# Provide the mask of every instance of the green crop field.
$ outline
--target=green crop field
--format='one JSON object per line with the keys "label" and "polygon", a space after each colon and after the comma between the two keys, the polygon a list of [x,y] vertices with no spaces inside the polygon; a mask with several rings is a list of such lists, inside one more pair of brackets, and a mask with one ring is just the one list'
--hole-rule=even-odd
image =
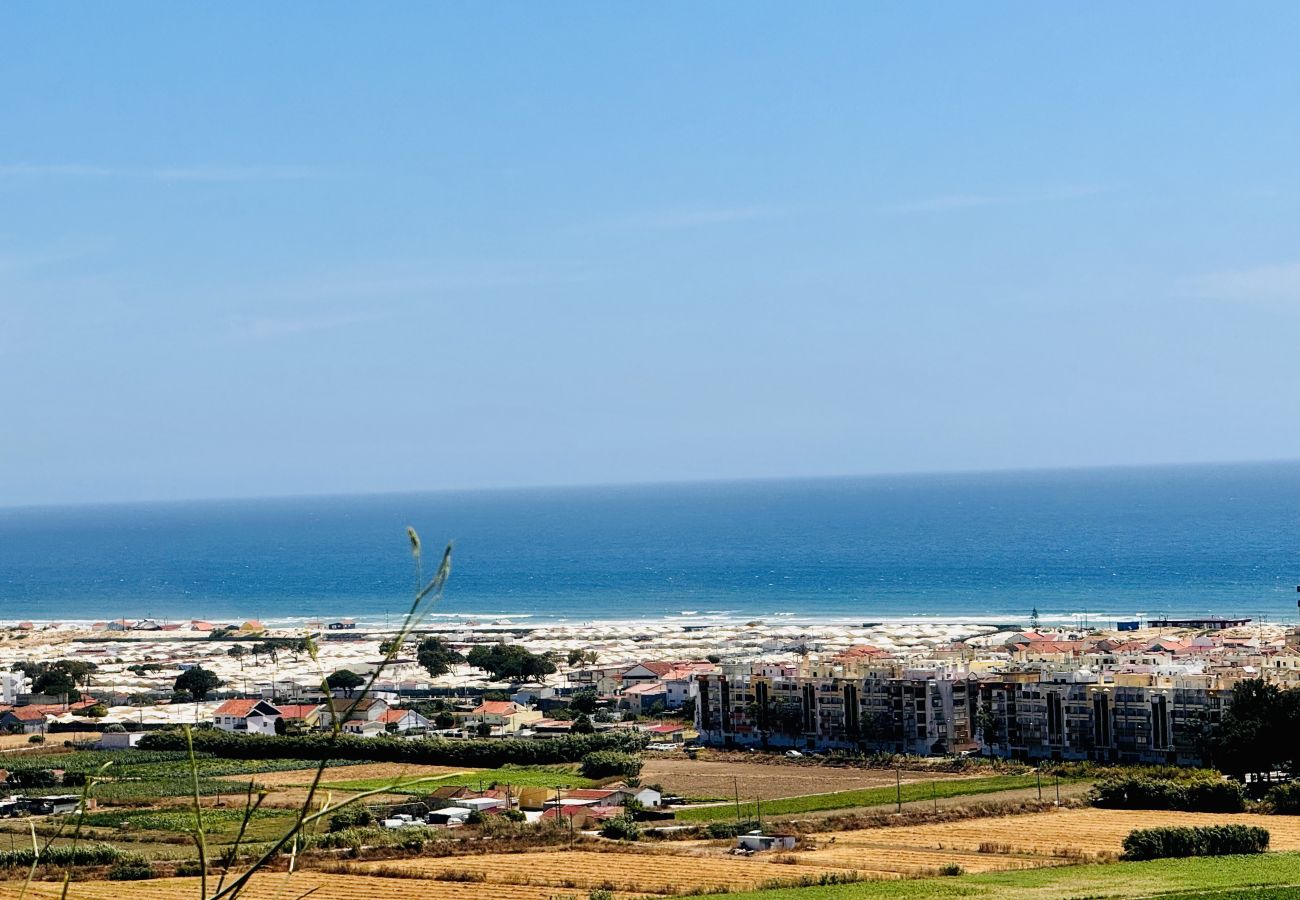
{"label": "green crop field", "polygon": [[718,900],[936,900],[1077,900],[1102,897],[1113,900],[1159,897],[1163,900],[1277,900],[1300,897],[1300,853],[1277,853],[1254,856],[1200,858],[1048,868],[907,881],[867,882],[835,886],[778,889],[719,895]]}
{"label": "green crop field", "polygon": [[426,794],[439,787],[452,786],[464,786],[476,789],[508,784],[514,788],[535,787],[555,788],[559,787],[582,788],[592,787],[599,783],[580,775],[575,767],[557,766],[507,766],[496,769],[475,770],[443,776],[419,776],[359,779],[329,782],[328,789],[336,791],[369,791],[389,789],[395,793]]}
{"label": "green crop field", "polygon": [[[777,816],[819,811],[888,805],[897,802],[896,786],[883,787],[794,797],[762,802],[761,809],[753,802],[741,803],[740,818],[755,819],[760,812],[765,816]],[[1038,782],[1034,775],[1005,775],[980,778],[917,782],[901,785],[901,800],[906,803],[1035,787]],[[734,803],[716,806],[681,809],[676,812],[678,820],[702,822],[734,820],[738,815]]]}
{"label": "green crop field", "polygon": [[[184,808],[164,810],[151,809],[96,811],[88,813],[82,822],[85,827],[133,832],[168,833],[185,835],[193,831],[195,824],[194,811]],[[232,839],[236,836],[244,817],[243,808],[205,809],[201,813],[205,833],[214,840]],[[246,835],[249,839],[283,833],[296,814],[291,810],[260,809],[252,813]]]}

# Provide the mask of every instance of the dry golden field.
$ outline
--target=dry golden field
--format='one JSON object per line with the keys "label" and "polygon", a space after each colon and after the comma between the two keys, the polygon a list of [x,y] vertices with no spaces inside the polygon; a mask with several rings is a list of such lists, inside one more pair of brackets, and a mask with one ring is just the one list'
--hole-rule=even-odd
{"label": "dry golden field", "polygon": [[[430,900],[468,900],[485,896],[507,900],[548,900],[559,897],[584,897],[591,888],[605,888],[627,896],[663,896],[814,882],[826,876],[853,876],[877,880],[936,874],[941,867],[954,864],[971,873],[1110,860],[1119,854],[1123,837],[1134,828],[1160,825],[1249,824],[1270,830],[1273,850],[1300,850],[1300,817],[1079,809],[1066,810],[916,826],[876,828],[806,835],[797,850],[741,856],[730,855],[726,841],[697,841],[650,844],[580,846],[571,850],[546,850],[447,857],[422,857],[346,864],[346,874],[299,872],[286,887],[284,874],[259,875],[247,896],[254,900],[298,897],[311,890],[314,900],[372,900],[376,896]],[[74,883],[69,897],[91,900],[184,900],[198,896],[197,878],[165,878],[139,883]],[[28,896],[40,900],[57,898],[59,885],[47,882],[34,885]],[[0,900],[17,900],[21,882],[0,882]]]}
{"label": "dry golden field", "polygon": [[[374,900],[378,896],[393,900],[481,900],[489,895],[494,900],[550,900],[557,895],[554,890],[536,887],[495,885],[486,893],[483,884],[428,881],[417,879],[378,879],[362,876],[299,872],[287,881],[283,873],[272,873],[254,878],[249,889],[239,895],[250,900],[292,900],[310,891],[313,900]],[[78,882],[70,885],[68,900],[199,900],[199,881],[195,878],[167,878],[138,882]],[[36,882],[27,892],[25,900],[59,900],[62,885],[54,882]],[[0,900],[17,900],[22,887],[21,882],[0,882]],[[209,884],[210,893],[216,884]]]}
{"label": "dry golden field", "polygon": [[[1300,851],[1300,817],[1243,814],[1227,815],[1157,811],[1132,811],[1083,808],[1005,817],[976,819],[920,826],[879,828],[825,833],[809,836],[819,849],[798,855],[802,858],[841,865],[850,860],[860,860],[863,866],[873,866],[879,861],[905,859],[904,854],[918,852],[946,854],[970,871],[1106,859],[1121,852],[1123,838],[1135,828],[1169,825],[1189,826],[1233,823],[1263,827],[1271,833],[1270,850]],[[967,857],[995,865],[966,864]]]}
{"label": "dry golden field", "polygon": [[710,848],[693,851],[666,846],[646,846],[623,852],[603,852],[596,850],[548,851],[439,858],[412,859],[360,865],[358,871],[368,868],[432,877],[484,876],[486,884],[546,886],[554,892],[600,888],[639,894],[671,895],[704,889],[747,889],[774,882],[786,883],[827,874],[850,874],[855,867],[839,865],[821,865],[810,859],[796,864],[778,862],[776,854],[767,853],[745,858],[729,855]]}

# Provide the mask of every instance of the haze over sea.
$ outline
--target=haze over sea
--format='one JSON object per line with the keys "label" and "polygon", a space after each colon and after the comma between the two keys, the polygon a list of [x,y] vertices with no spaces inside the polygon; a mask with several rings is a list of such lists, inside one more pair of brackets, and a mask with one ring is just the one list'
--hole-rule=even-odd
{"label": "haze over sea", "polygon": [[1113,469],[467,492],[0,509],[0,619],[83,620],[146,616],[169,620],[258,618],[273,623],[346,615],[367,623],[399,618],[414,581],[404,528],[414,524],[429,550],[456,540],[454,575],[439,614],[481,617],[522,616],[576,620],[647,619],[681,615],[877,621],[924,616],[953,621],[1024,621],[1035,606],[1046,621],[1068,621],[1084,610],[1101,622],[1137,614],[1231,614],[1294,621],[1300,561],[1300,463]]}

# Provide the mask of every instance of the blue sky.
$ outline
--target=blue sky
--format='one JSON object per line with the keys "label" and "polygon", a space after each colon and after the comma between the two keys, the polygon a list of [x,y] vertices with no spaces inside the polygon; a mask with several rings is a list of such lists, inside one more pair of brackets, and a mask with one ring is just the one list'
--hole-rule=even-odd
{"label": "blue sky", "polygon": [[1296,388],[1300,359],[1300,58],[1295,4],[293,4],[7,4],[0,25],[0,505],[464,487],[1287,458],[1300,456]]}

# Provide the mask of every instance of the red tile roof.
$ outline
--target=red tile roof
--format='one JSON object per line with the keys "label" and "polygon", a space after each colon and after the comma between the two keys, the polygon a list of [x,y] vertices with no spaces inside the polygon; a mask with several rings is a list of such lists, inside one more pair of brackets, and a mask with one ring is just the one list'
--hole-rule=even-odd
{"label": "red tile roof", "polygon": [[226,701],[214,711],[213,715],[239,717],[247,717],[260,704],[264,702],[260,700],[238,699],[233,699]]}
{"label": "red tile roof", "polygon": [[673,664],[666,662],[651,661],[653,662],[644,662],[624,670],[624,675],[636,668],[644,668],[652,672],[657,676],[662,676],[674,668]]}
{"label": "red tile roof", "polygon": [[318,709],[318,705],[310,704],[288,704],[278,707],[282,717],[286,719],[305,719]]}
{"label": "red tile roof", "polygon": [[485,701],[473,710],[473,714],[484,715],[498,715],[507,716],[522,709],[522,708],[512,701]]}

